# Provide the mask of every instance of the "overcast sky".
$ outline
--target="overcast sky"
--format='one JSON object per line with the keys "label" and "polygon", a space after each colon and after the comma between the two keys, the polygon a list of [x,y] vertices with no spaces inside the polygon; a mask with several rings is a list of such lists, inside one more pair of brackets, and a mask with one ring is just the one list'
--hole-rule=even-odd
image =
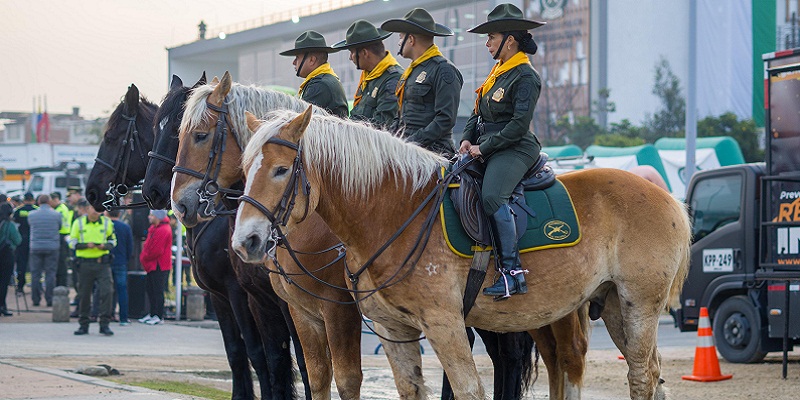
{"label": "overcast sky", "polygon": [[165,93],[168,85],[166,48],[193,41],[197,38],[199,20],[204,20],[210,30],[276,12],[319,3],[324,0],[97,0],[0,0],[0,111],[32,112],[34,96],[47,96],[49,113],[71,113],[73,105],[80,107],[82,116],[91,117],[105,116],[117,105],[131,83],[135,83],[142,93],[157,104]]}

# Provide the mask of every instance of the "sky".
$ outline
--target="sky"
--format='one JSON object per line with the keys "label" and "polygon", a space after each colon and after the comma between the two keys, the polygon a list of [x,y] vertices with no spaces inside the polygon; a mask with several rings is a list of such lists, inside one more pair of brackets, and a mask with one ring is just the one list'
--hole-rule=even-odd
{"label": "sky", "polygon": [[167,63],[167,48],[190,42],[197,38],[199,21],[204,20],[209,30],[310,4],[318,4],[326,0],[118,0],[0,0],[0,111],[31,112],[35,98],[46,96],[48,113],[72,113],[72,107],[80,107],[80,114],[88,118],[106,117],[120,101],[131,83],[136,84],[142,94],[158,104],[168,88]]}

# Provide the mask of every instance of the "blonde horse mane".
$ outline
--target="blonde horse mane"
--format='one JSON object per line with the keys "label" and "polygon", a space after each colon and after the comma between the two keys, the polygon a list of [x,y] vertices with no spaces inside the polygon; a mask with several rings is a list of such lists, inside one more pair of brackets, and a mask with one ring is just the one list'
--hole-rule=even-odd
{"label": "blonde horse mane", "polygon": [[[247,144],[253,134],[248,128],[244,111],[248,111],[261,118],[270,111],[280,109],[288,109],[300,112],[305,110],[310,104],[296,97],[277,91],[249,85],[244,85],[233,82],[230,91],[225,98],[225,102],[228,104],[229,120],[235,132],[239,143]],[[217,84],[207,84],[195,88],[186,103],[184,117],[181,123],[180,132],[186,132],[209,120],[210,112],[206,102],[207,98],[213,91]],[[315,107],[315,113],[328,114],[324,109]]]}
{"label": "blonde horse mane", "polygon": [[[388,176],[387,172],[393,172],[396,186],[405,185],[409,182],[411,191],[416,192],[425,186],[440,167],[449,163],[445,158],[386,132],[364,124],[328,115],[314,115],[300,142],[304,152],[303,162],[307,165],[319,166],[321,176],[337,176],[341,182],[345,196],[363,198],[373,192]],[[243,155],[243,165],[249,165],[261,152],[262,146],[272,137],[277,135],[282,127],[300,114],[290,110],[278,110],[268,114],[267,119],[258,129],[249,143]]]}

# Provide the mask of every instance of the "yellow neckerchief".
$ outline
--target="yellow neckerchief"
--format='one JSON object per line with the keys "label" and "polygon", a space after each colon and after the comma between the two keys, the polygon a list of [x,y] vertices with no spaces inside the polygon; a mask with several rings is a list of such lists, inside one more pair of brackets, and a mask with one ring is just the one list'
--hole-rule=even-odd
{"label": "yellow neckerchief", "polygon": [[301,84],[299,88],[298,95],[302,95],[305,85],[313,78],[319,75],[326,74],[330,74],[338,79],[338,76],[334,72],[332,68],[329,63],[324,63],[312,71],[305,79]]}
{"label": "yellow neckerchief", "polygon": [[412,62],[402,75],[398,83],[396,90],[396,94],[398,98],[398,105],[399,103],[398,113],[402,108],[403,98],[406,80],[411,74],[415,67],[425,61],[436,56],[443,56],[437,45],[433,44],[418,58]]}
{"label": "yellow neckerchief", "polygon": [[530,61],[527,55],[523,52],[519,51],[508,60],[505,62],[500,61],[495,64],[483,84],[475,90],[477,94],[474,111],[477,115],[481,97],[483,96],[484,87],[487,90],[491,89],[498,77],[516,67],[525,64],[531,65]]}
{"label": "yellow neckerchief", "polygon": [[366,87],[368,81],[373,80],[379,77],[390,67],[399,64],[388,50],[385,57],[367,74],[366,70],[362,72],[359,83],[357,87],[358,88],[354,98],[354,107],[359,104],[363,96],[363,92]]}

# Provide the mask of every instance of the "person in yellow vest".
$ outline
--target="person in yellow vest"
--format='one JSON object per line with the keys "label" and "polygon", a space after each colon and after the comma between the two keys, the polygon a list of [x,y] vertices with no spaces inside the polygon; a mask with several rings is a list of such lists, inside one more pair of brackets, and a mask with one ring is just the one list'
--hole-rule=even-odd
{"label": "person in yellow vest", "polygon": [[110,250],[116,245],[116,239],[113,222],[108,218],[98,212],[85,200],[80,200],[77,205],[85,215],[77,219],[72,225],[69,240],[70,248],[75,250],[76,262],[80,264],[79,288],[80,301],[79,306],[79,329],[74,332],[75,335],[87,335],[90,319],[91,298],[94,286],[97,285],[98,306],[100,333],[107,336],[114,335],[109,328],[113,290],[113,285]]}
{"label": "person in yellow vest", "polygon": [[453,31],[446,26],[436,23],[430,13],[420,7],[408,12],[403,19],[391,19],[380,25],[383,30],[399,33],[399,55],[413,61],[401,76],[396,88],[399,110],[390,130],[400,133],[404,137],[424,148],[448,157],[452,156],[455,152],[452,136],[452,130],[455,125],[460,99],[460,91],[463,84],[462,75],[455,66],[445,58],[434,43],[434,36],[453,36]]}
{"label": "person in yellow vest", "polygon": [[295,48],[281,52],[281,56],[295,56],[293,63],[296,70],[296,75],[304,79],[300,86],[298,94],[302,100],[323,108],[332,114],[346,119],[349,113],[347,99],[339,79],[328,62],[328,54],[336,52],[337,50],[327,46],[325,39],[321,34],[313,30],[309,30],[302,33],[295,41]]}
{"label": "person in yellow vest", "polygon": [[514,294],[523,294],[527,292],[527,286],[519,255],[515,222],[509,204],[509,200],[513,190],[540,156],[541,144],[529,128],[541,88],[540,76],[530,63],[528,56],[536,53],[537,46],[528,30],[545,25],[541,22],[525,19],[521,10],[512,4],[499,4],[488,16],[488,21],[468,30],[474,33],[487,34],[486,46],[491,56],[497,61],[483,84],[476,90],[477,96],[473,112],[464,129],[459,152],[477,158],[481,158],[485,165],[485,173],[482,185],[482,203],[489,220],[497,253],[499,276],[495,284],[484,289],[483,294],[502,300]]}
{"label": "person in yellow vest", "polygon": [[367,121],[377,127],[386,127],[391,123],[397,112],[398,105],[395,90],[403,69],[393,56],[385,48],[383,42],[391,33],[377,28],[369,22],[363,19],[355,22],[347,29],[346,39],[333,45],[333,49],[347,49],[350,53],[349,59],[354,63],[357,69],[362,71],[354,98],[353,108],[350,113],[350,119]]}
{"label": "person in yellow vest", "polygon": [[[67,259],[70,254],[70,250],[68,246],[68,238],[71,226],[74,220],[74,211],[61,201],[61,193],[56,191],[50,194],[50,206],[62,215],[62,223],[59,232],[61,236],[61,247],[59,252],[58,265],[56,273],[56,286],[68,286],[68,276]],[[73,270],[73,287],[77,279],[77,273]]]}

